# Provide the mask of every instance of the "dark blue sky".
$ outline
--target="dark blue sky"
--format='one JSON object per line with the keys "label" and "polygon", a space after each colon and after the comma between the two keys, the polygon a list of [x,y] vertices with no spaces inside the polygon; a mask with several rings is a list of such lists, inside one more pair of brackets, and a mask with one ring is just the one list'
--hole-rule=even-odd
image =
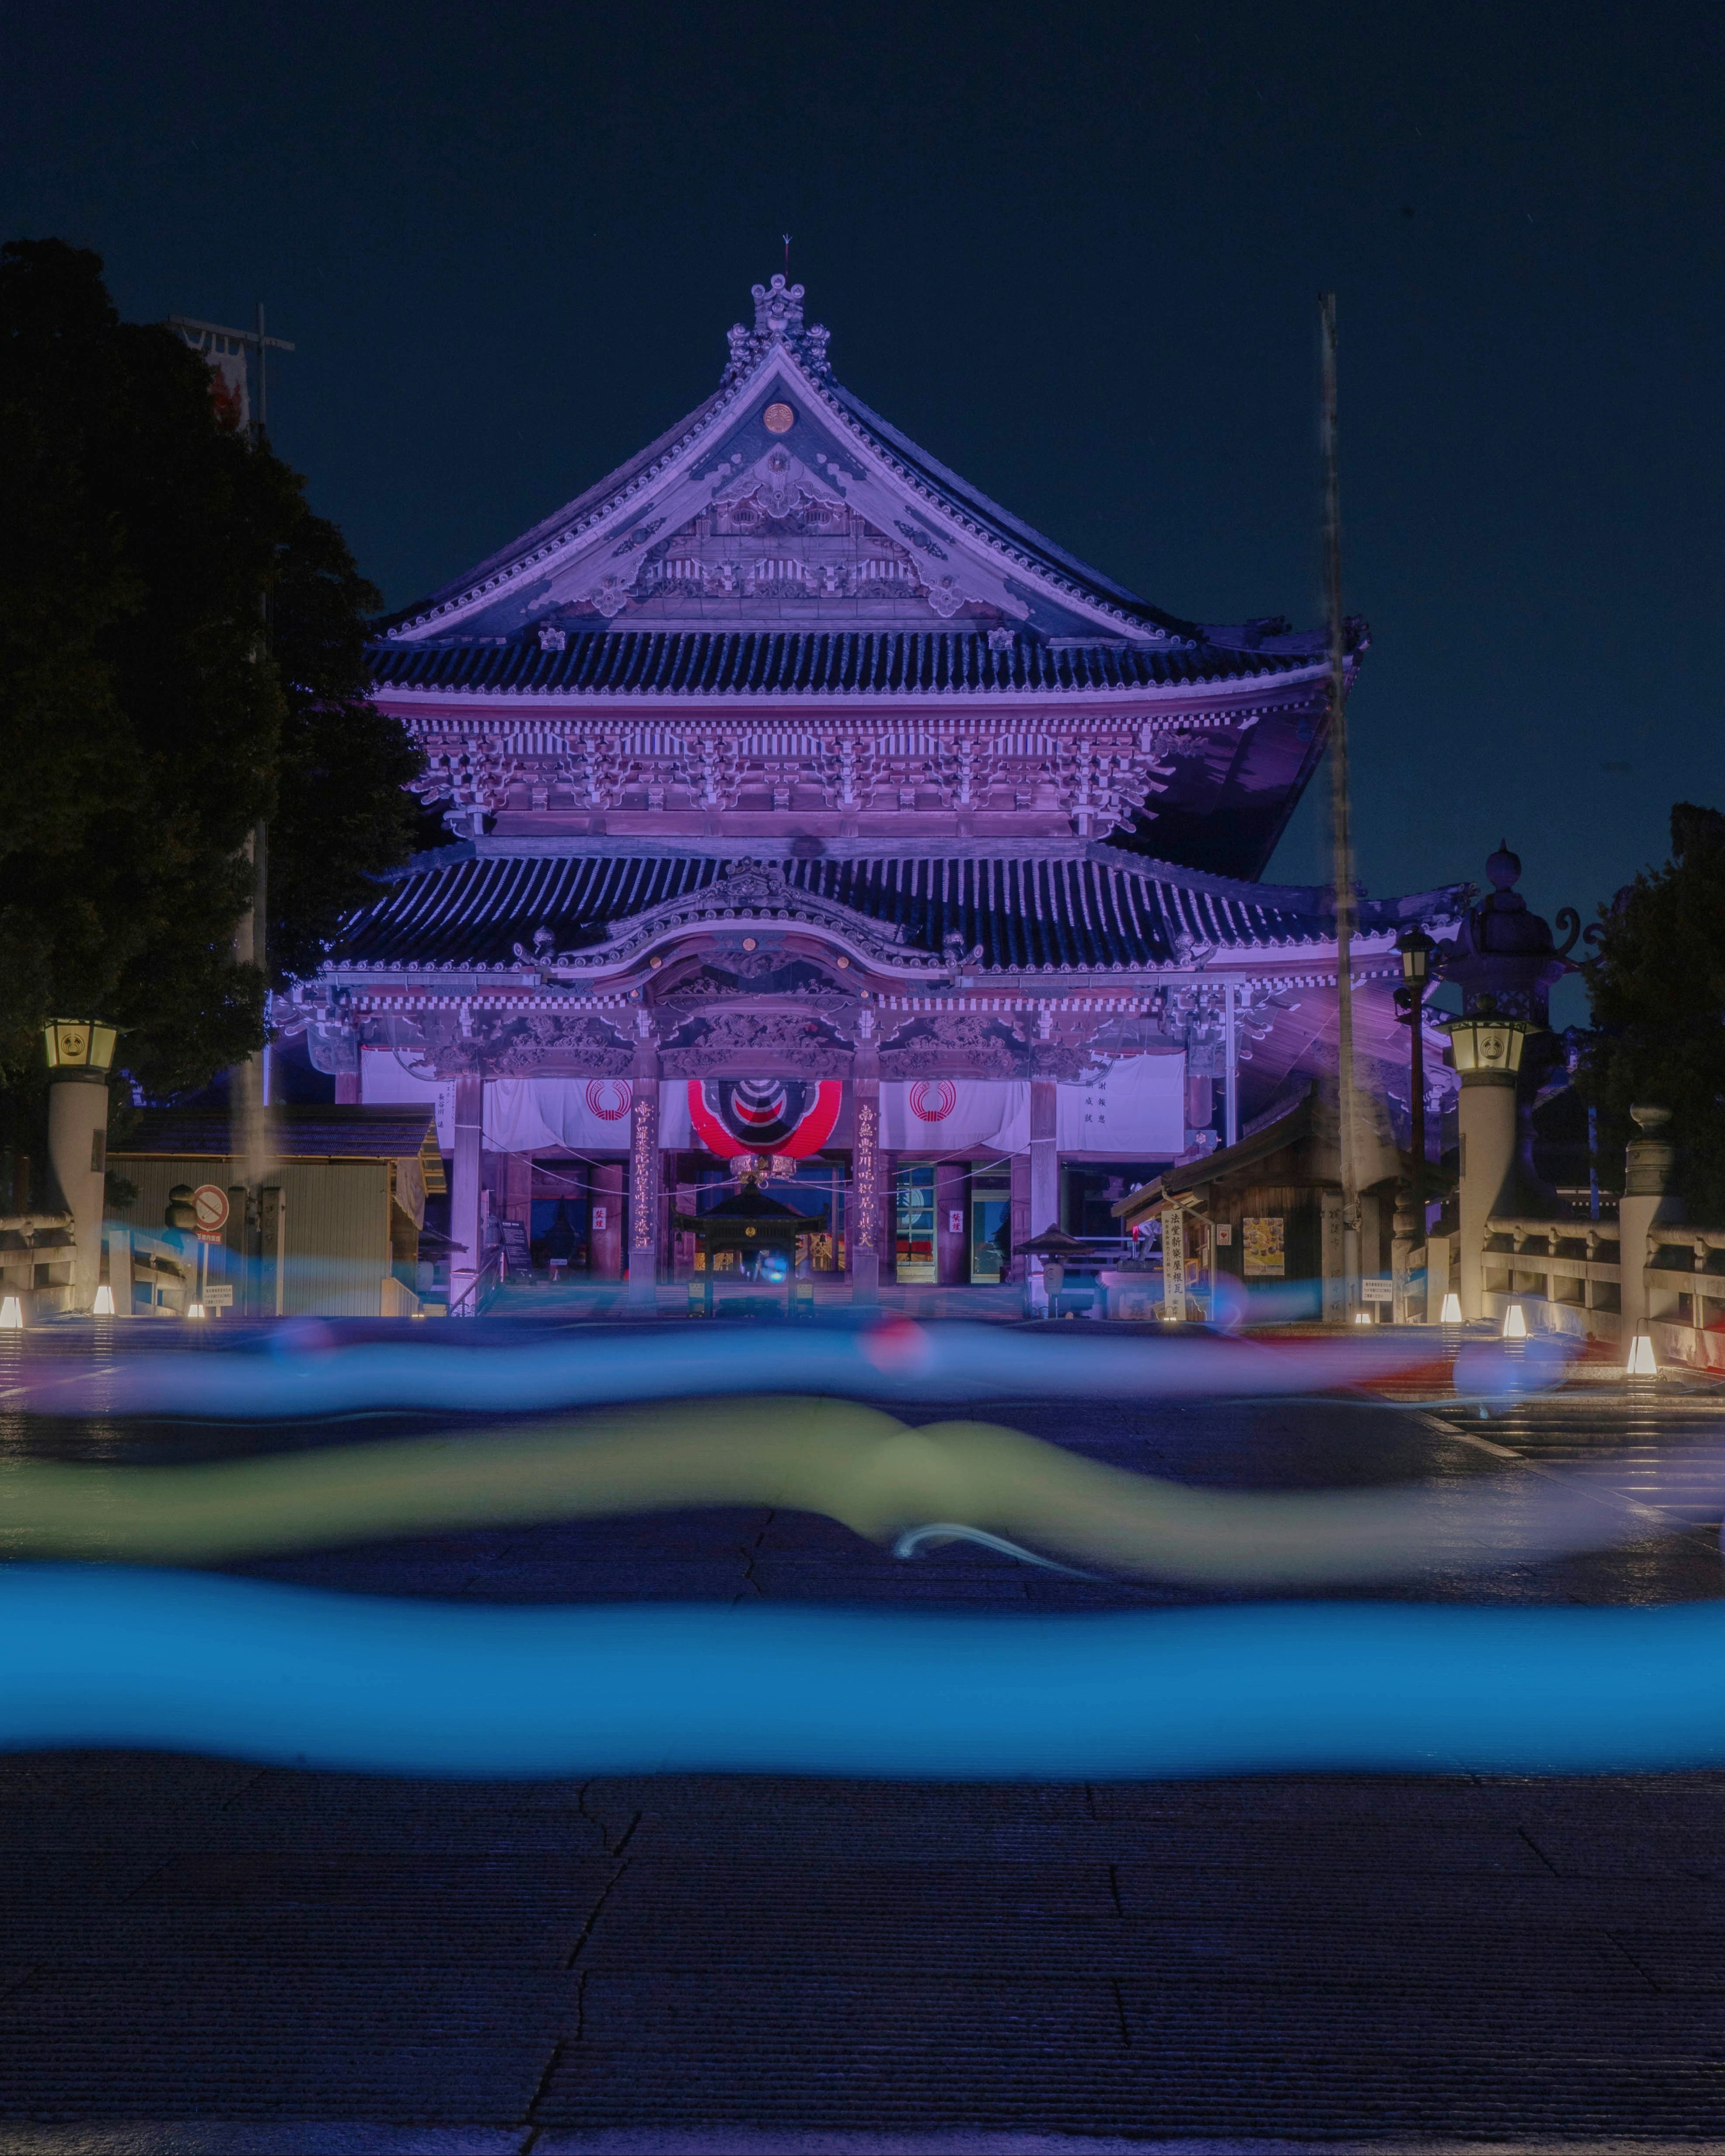
{"label": "dark blue sky", "polygon": [[[694,405],[714,384],[750,283],[778,265],[783,230],[841,377],[932,450],[1051,535],[1168,608],[1221,622],[1277,611],[1317,619],[1315,294],[1340,292],[1348,601],[1377,636],[1353,715],[1360,873],[1377,892],[1471,875],[1502,834],[1522,851],[1535,903],[1591,905],[1665,850],[1668,804],[1683,796],[1724,805],[1716,670],[1721,649],[1721,14],[1716,7],[954,8],[870,6],[11,8],[5,29],[0,229],[97,248],[124,311],[244,319],[259,295],[299,352],[276,371],[273,432],[393,604],[416,596],[539,517]],[[1315,803],[1287,837],[1272,872],[1297,880],[1322,873]]]}

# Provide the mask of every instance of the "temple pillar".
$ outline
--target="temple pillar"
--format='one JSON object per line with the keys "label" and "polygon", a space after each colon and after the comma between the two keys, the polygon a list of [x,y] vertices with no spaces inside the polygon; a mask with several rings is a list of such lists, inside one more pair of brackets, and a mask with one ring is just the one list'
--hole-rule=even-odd
{"label": "temple pillar", "polygon": [[968,1281],[967,1221],[968,1162],[943,1162],[935,1164],[935,1243],[937,1284],[944,1286],[963,1284]]}
{"label": "temple pillar", "polygon": [[623,1217],[624,1207],[624,1168],[622,1163],[604,1163],[593,1168],[588,1240],[589,1277],[614,1282],[622,1279],[624,1270]]}
{"label": "temple pillar", "polygon": [[526,1228],[531,1242],[531,1233],[532,1179],[533,1162],[531,1153],[512,1152],[501,1156],[498,1170],[498,1212],[501,1218],[518,1222]]}
{"label": "temple pillar", "polygon": [[449,1306],[451,1314],[477,1315],[471,1300],[468,1301],[482,1262],[480,1202],[484,1082],[477,1075],[463,1075],[456,1080],[454,1090],[453,1169],[451,1178],[450,1236],[459,1247],[451,1252],[449,1272]]}
{"label": "temple pillar", "polygon": [[1030,1081],[1029,1117],[1029,1174],[1030,1235],[1032,1239],[1059,1224],[1060,1195],[1058,1149],[1057,1081],[1051,1076],[1035,1075]]}
{"label": "temple pillar", "polygon": [[644,1011],[638,1015],[638,1039],[633,1071],[633,1094],[630,1116],[629,1207],[628,1301],[632,1310],[656,1312],[663,1164],[659,1143],[659,1054],[650,1019]]}
{"label": "temple pillar", "polygon": [[1016,1153],[1010,1158],[1010,1261],[1004,1278],[1017,1285],[1025,1278],[1026,1261],[1019,1255],[1024,1243],[1030,1240],[1030,1206],[1029,1155]]}
{"label": "temple pillar", "polygon": [[676,1243],[672,1216],[680,1207],[680,1194],[678,1188],[679,1157],[675,1151],[661,1151],[659,1155],[659,1187],[660,1194],[655,1229],[659,1278],[668,1282],[679,1277],[675,1266]]}
{"label": "temple pillar", "polygon": [[360,1105],[362,1099],[360,1073],[357,1069],[352,1071],[339,1071],[334,1075],[336,1105]]}
{"label": "temple pillar", "polygon": [[866,1009],[860,1013],[851,1081],[853,1101],[852,1174],[847,1237],[854,1304],[871,1304],[879,1301],[882,1199],[878,1052],[873,1011]]}
{"label": "temple pillar", "polygon": [[[677,1179],[681,1163],[681,1156],[667,1154],[666,1185],[675,1184],[675,1212],[685,1216],[693,1216],[696,1211],[699,1193],[698,1183]],[[674,1279],[681,1281],[694,1278],[696,1237],[692,1232],[672,1235],[672,1270]]]}
{"label": "temple pillar", "polygon": [[[1052,1075],[1033,1075],[1030,1083],[1029,1184],[1030,1238],[1060,1224],[1060,1176],[1058,1147],[1058,1083]],[[1034,1312],[1044,1306],[1040,1260],[1031,1260],[1026,1275],[1027,1304]]]}

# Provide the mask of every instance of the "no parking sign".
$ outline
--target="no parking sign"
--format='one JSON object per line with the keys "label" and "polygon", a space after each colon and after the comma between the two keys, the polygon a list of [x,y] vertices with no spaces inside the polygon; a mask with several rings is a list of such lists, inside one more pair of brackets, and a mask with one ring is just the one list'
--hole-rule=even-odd
{"label": "no parking sign", "polygon": [[198,1187],[193,1193],[192,1204],[196,1222],[196,1232],[200,1241],[206,1243],[220,1242],[229,1216],[229,1203],[226,1191],[218,1186],[205,1184]]}

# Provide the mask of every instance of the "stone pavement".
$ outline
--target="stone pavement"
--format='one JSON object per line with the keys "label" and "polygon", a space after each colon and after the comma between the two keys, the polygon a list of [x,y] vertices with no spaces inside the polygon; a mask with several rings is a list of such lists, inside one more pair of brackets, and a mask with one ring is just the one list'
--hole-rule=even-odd
{"label": "stone pavement", "polygon": [[[945,2156],[1286,2145],[1725,2143],[1725,1775],[1543,1779],[1273,1777],[1176,1784],[994,1786],[726,1776],[459,1785],[300,1774],[177,1757],[76,1754],[0,1760],[0,2153],[275,2151],[598,2152],[945,2152]],[[1181,1594],[1070,1580],[962,1545],[901,1563],[824,1520],[762,1509],[448,1537],[250,1566],[252,1573],[373,1593],[528,1600],[763,1597],[1022,1611],[1178,1602]],[[1513,1453],[1537,1476],[1583,1455],[1620,1459],[1627,1502],[1659,1454],[1694,1434],[1725,1435],[1717,1394],[1673,1392],[1635,1399],[1598,1386],[1492,1422],[1368,1403],[982,1409],[1102,1459],[1225,1485],[1363,1483],[1421,1475],[1455,1486]],[[1715,1597],[1723,1589],[1715,1522],[1695,1517],[1669,1537],[1511,1573],[1483,1590],[1500,1600],[1599,1602]],[[161,1427],[130,1435],[135,1457],[208,1453],[211,1441]],[[1436,1576],[1405,1592],[1448,1599],[1476,1591]]]}

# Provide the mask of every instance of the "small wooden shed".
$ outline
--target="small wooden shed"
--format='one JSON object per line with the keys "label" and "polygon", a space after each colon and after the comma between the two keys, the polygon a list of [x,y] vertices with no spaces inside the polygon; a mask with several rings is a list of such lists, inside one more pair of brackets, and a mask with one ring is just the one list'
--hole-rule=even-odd
{"label": "small wooden shed", "polygon": [[[1250,1289],[1281,1286],[1310,1291],[1303,1299],[1290,1294],[1287,1312],[1340,1322],[1344,1317],[1340,1154],[1336,1081],[1311,1081],[1302,1094],[1280,1105],[1233,1146],[1175,1166],[1115,1204],[1111,1209],[1127,1234],[1163,1220],[1167,1255],[1169,1215],[1179,1216],[1181,1259],[1192,1293],[1202,1292],[1199,1273],[1231,1276]],[[1368,1275],[1388,1275],[1395,1188],[1404,1170],[1381,1104],[1363,1092],[1355,1157],[1362,1199],[1361,1268]]]}
{"label": "small wooden shed", "polygon": [[[205,1238],[182,1237],[188,1254],[198,1259],[200,1282],[217,1291],[207,1306],[249,1315],[413,1316],[419,1310],[416,1270],[427,1195],[441,1195],[447,1188],[431,1106],[284,1106],[269,1111],[271,1164],[264,1189],[249,1204],[233,1124],[221,1110],[144,1110],[108,1158],[110,1168],[136,1187],[136,1199],[110,1225],[162,1235],[171,1191],[178,1185],[221,1194],[226,1214]],[[213,1197],[204,1209],[221,1211]]]}

